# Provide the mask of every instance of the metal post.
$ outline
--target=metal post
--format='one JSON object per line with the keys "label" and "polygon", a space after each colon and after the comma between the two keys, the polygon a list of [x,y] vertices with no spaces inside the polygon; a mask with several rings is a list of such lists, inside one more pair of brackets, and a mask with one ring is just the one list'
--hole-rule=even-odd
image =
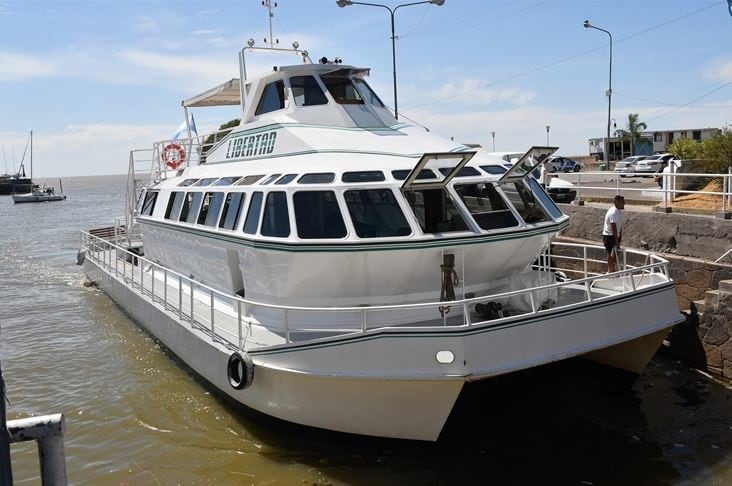
{"label": "metal post", "polygon": [[164,270],[164,291],[163,295],[164,301],[164,308],[167,312],[168,304],[168,300],[167,296],[168,288],[168,274],[167,270]]}
{"label": "metal post", "polygon": [[238,349],[242,350],[242,345],[243,339],[242,334],[242,314],[241,301],[237,299],[237,312],[238,320],[237,318],[238,328]]}
{"label": "metal post", "polygon": [[179,274],[178,279],[178,314],[179,320],[182,320],[182,278]]}
{"label": "metal post", "polygon": [[210,319],[211,323],[212,341],[216,340],[215,339],[215,333],[214,312],[215,314],[214,305],[214,297],[213,290],[210,290]]}
{"label": "metal post", "polygon": [[152,266],[151,271],[151,298],[153,303],[155,303],[155,266]]}
{"label": "metal post", "polygon": [[9,431],[11,442],[16,442],[32,440],[37,441],[41,470],[41,480],[43,485],[56,485],[65,486],[67,482],[63,437],[65,426],[63,414],[34,417],[25,419],[14,420],[9,423]]}
{"label": "metal post", "polygon": [[194,295],[193,282],[194,281],[190,280],[189,289],[190,287],[190,322],[192,328],[194,324]]}
{"label": "metal post", "polygon": [[290,337],[289,318],[289,314],[288,309],[284,309],[284,315],[285,333],[286,343],[290,343]]}
{"label": "metal post", "polygon": [[2,373],[2,369],[0,365],[0,484],[12,486],[13,482],[10,456],[9,437],[6,422],[6,412],[5,385]]}

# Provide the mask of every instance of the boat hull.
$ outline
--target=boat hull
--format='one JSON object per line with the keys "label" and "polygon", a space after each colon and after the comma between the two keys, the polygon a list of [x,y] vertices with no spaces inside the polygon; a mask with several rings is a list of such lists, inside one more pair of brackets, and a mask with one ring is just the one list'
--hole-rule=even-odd
{"label": "boat hull", "polygon": [[[88,257],[84,262],[84,271],[128,314],[197,373],[217,388],[242,404],[269,415],[295,423],[343,432],[384,437],[431,441],[437,439],[465,383],[587,354],[630,348],[643,349],[632,361],[637,373],[648,362],[668,329],[682,318],[675,308],[675,294],[671,283],[630,295],[608,298],[538,315],[495,323],[488,322],[471,326],[410,328],[388,328],[308,341],[248,349],[254,364],[254,380],[248,388],[236,390],[228,383],[227,361],[236,348],[199,327],[193,328],[160,302],[154,302]],[[453,360],[438,360],[438,352],[452,353]],[[610,364],[629,369],[625,364],[606,360]],[[630,319],[618,319],[618,315],[634,317]]]}
{"label": "boat hull", "polygon": [[66,196],[60,195],[43,195],[37,196],[32,194],[18,195],[13,194],[12,197],[14,204],[27,203],[50,202],[58,201],[62,201],[66,199]]}

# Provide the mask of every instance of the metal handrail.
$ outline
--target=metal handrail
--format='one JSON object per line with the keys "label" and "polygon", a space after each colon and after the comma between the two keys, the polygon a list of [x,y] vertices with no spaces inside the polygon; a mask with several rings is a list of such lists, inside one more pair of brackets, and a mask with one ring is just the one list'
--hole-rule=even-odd
{"label": "metal handrail", "polygon": [[725,252],[717,259],[716,258],[715,263],[720,263],[725,257],[730,256],[731,261],[732,259],[732,247]]}
{"label": "metal handrail", "polygon": [[[250,329],[247,335],[251,333],[250,310],[257,307],[272,309],[284,312],[283,328],[286,342],[291,342],[290,333],[295,332],[326,332],[330,333],[347,330],[323,327],[319,329],[290,329],[287,321],[290,312],[358,313],[361,317],[361,326],[349,332],[365,332],[369,330],[367,317],[369,313],[389,311],[405,311],[444,307],[462,308],[463,314],[463,325],[469,326],[479,324],[470,321],[469,305],[490,300],[500,300],[523,295],[528,296],[532,303],[532,314],[544,311],[535,305],[534,294],[570,286],[583,285],[587,293],[587,301],[592,301],[592,284],[599,279],[630,277],[631,291],[638,290],[633,275],[660,275],[665,281],[669,281],[667,261],[659,256],[634,250],[623,250],[628,253],[646,258],[650,263],[637,267],[631,267],[609,274],[597,274],[583,278],[495,294],[450,301],[384,305],[364,307],[308,307],[266,303],[226,294],[202,283],[197,282],[175,271],[162,266],[115,244],[86,232],[82,232],[82,246],[88,250],[86,257],[105,267],[114,278],[120,278],[119,259],[123,261],[122,277],[130,279],[130,285],[153,302],[162,300],[165,308],[177,314],[180,320],[196,324],[196,307],[210,313],[210,320],[206,329],[211,332],[211,340],[221,339],[240,348],[247,339],[242,339],[245,327]],[[236,334],[215,326],[215,317],[216,298],[220,304],[226,305],[230,302],[237,321],[238,330]],[[148,289],[145,284],[144,269],[149,266],[153,273],[162,272],[164,287],[162,299],[155,289],[154,274]],[[604,246],[554,242],[553,246],[582,249],[584,257],[588,249],[604,251]],[[178,281],[178,302],[169,303],[167,291],[169,281]],[[183,285],[190,288],[189,315],[184,315],[183,302]],[[128,260],[132,262],[136,261],[140,269],[136,277],[134,262],[128,275],[127,270]],[[208,305],[193,296],[196,291],[208,297]],[[574,258],[547,252],[546,257],[555,259]],[[237,338],[236,342],[222,337],[221,332]],[[100,258],[92,253],[105,251],[109,253]],[[565,271],[583,272],[575,269],[561,269]],[[274,326],[262,326],[271,329],[280,329]],[[399,329],[408,329],[405,325]],[[585,268],[584,273],[589,274]]]}
{"label": "metal handrail", "polygon": [[[577,183],[577,196],[579,200],[581,190],[587,190],[610,191],[616,194],[623,192],[635,192],[658,193],[664,195],[664,206],[666,207],[669,201],[669,195],[671,200],[678,194],[687,194],[721,196],[721,210],[726,213],[729,208],[732,200],[732,167],[728,173],[691,173],[673,172],[657,174],[653,173],[621,173],[612,171],[584,172],[572,172],[568,173],[558,172],[545,173],[545,177],[564,175]],[[658,188],[634,188],[620,187],[620,179],[624,176],[642,176],[644,175],[660,175],[670,181],[670,187]],[[676,178],[689,177],[715,179],[722,178],[722,191],[705,191],[676,189]],[[582,176],[590,176],[601,175],[615,181],[616,185],[612,187],[582,185]]]}

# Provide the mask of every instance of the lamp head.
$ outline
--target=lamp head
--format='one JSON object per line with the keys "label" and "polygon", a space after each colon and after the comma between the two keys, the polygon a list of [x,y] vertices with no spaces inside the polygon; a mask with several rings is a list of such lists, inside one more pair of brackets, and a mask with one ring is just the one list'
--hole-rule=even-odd
{"label": "lamp head", "polygon": [[293,49],[297,50],[299,47],[299,43],[296,41],[295,40],[292,44]]}
{"label": "lamp head", "polygon": [[585,20],[583,23],[584,28],[590,28],[591,26],[591,24],[589,20]]}
{"label": "lamp head", "polygon": [[249,47],[253,47],[255,43],[254,39],[252,38],[250,38],[247,42],[247,43]]}
{"label": "lamp head", "polygon": [[435,5],[440,6],[444,5],[445,1],[446,0],[430,0],[430,3]]}
{"label": "lamp head", "polygon": [[337,0],[336,2],[337,6],[342,8],[347,6],[352,5],[352,4],[351,0]]}

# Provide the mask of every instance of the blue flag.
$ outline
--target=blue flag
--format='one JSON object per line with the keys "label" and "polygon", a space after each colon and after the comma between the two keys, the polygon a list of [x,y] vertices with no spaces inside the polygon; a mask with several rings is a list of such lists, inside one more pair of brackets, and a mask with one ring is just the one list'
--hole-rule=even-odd
{"label": "blue flag", "polygon": [[[187,138],[188,132],[188,128],[184,120],[181,124],[171,137],[171,140],[176,140],[182,138]],[[197,132],[194,118],[192,112],[190,115],[190,129],[191,137],[197,136]]]}

